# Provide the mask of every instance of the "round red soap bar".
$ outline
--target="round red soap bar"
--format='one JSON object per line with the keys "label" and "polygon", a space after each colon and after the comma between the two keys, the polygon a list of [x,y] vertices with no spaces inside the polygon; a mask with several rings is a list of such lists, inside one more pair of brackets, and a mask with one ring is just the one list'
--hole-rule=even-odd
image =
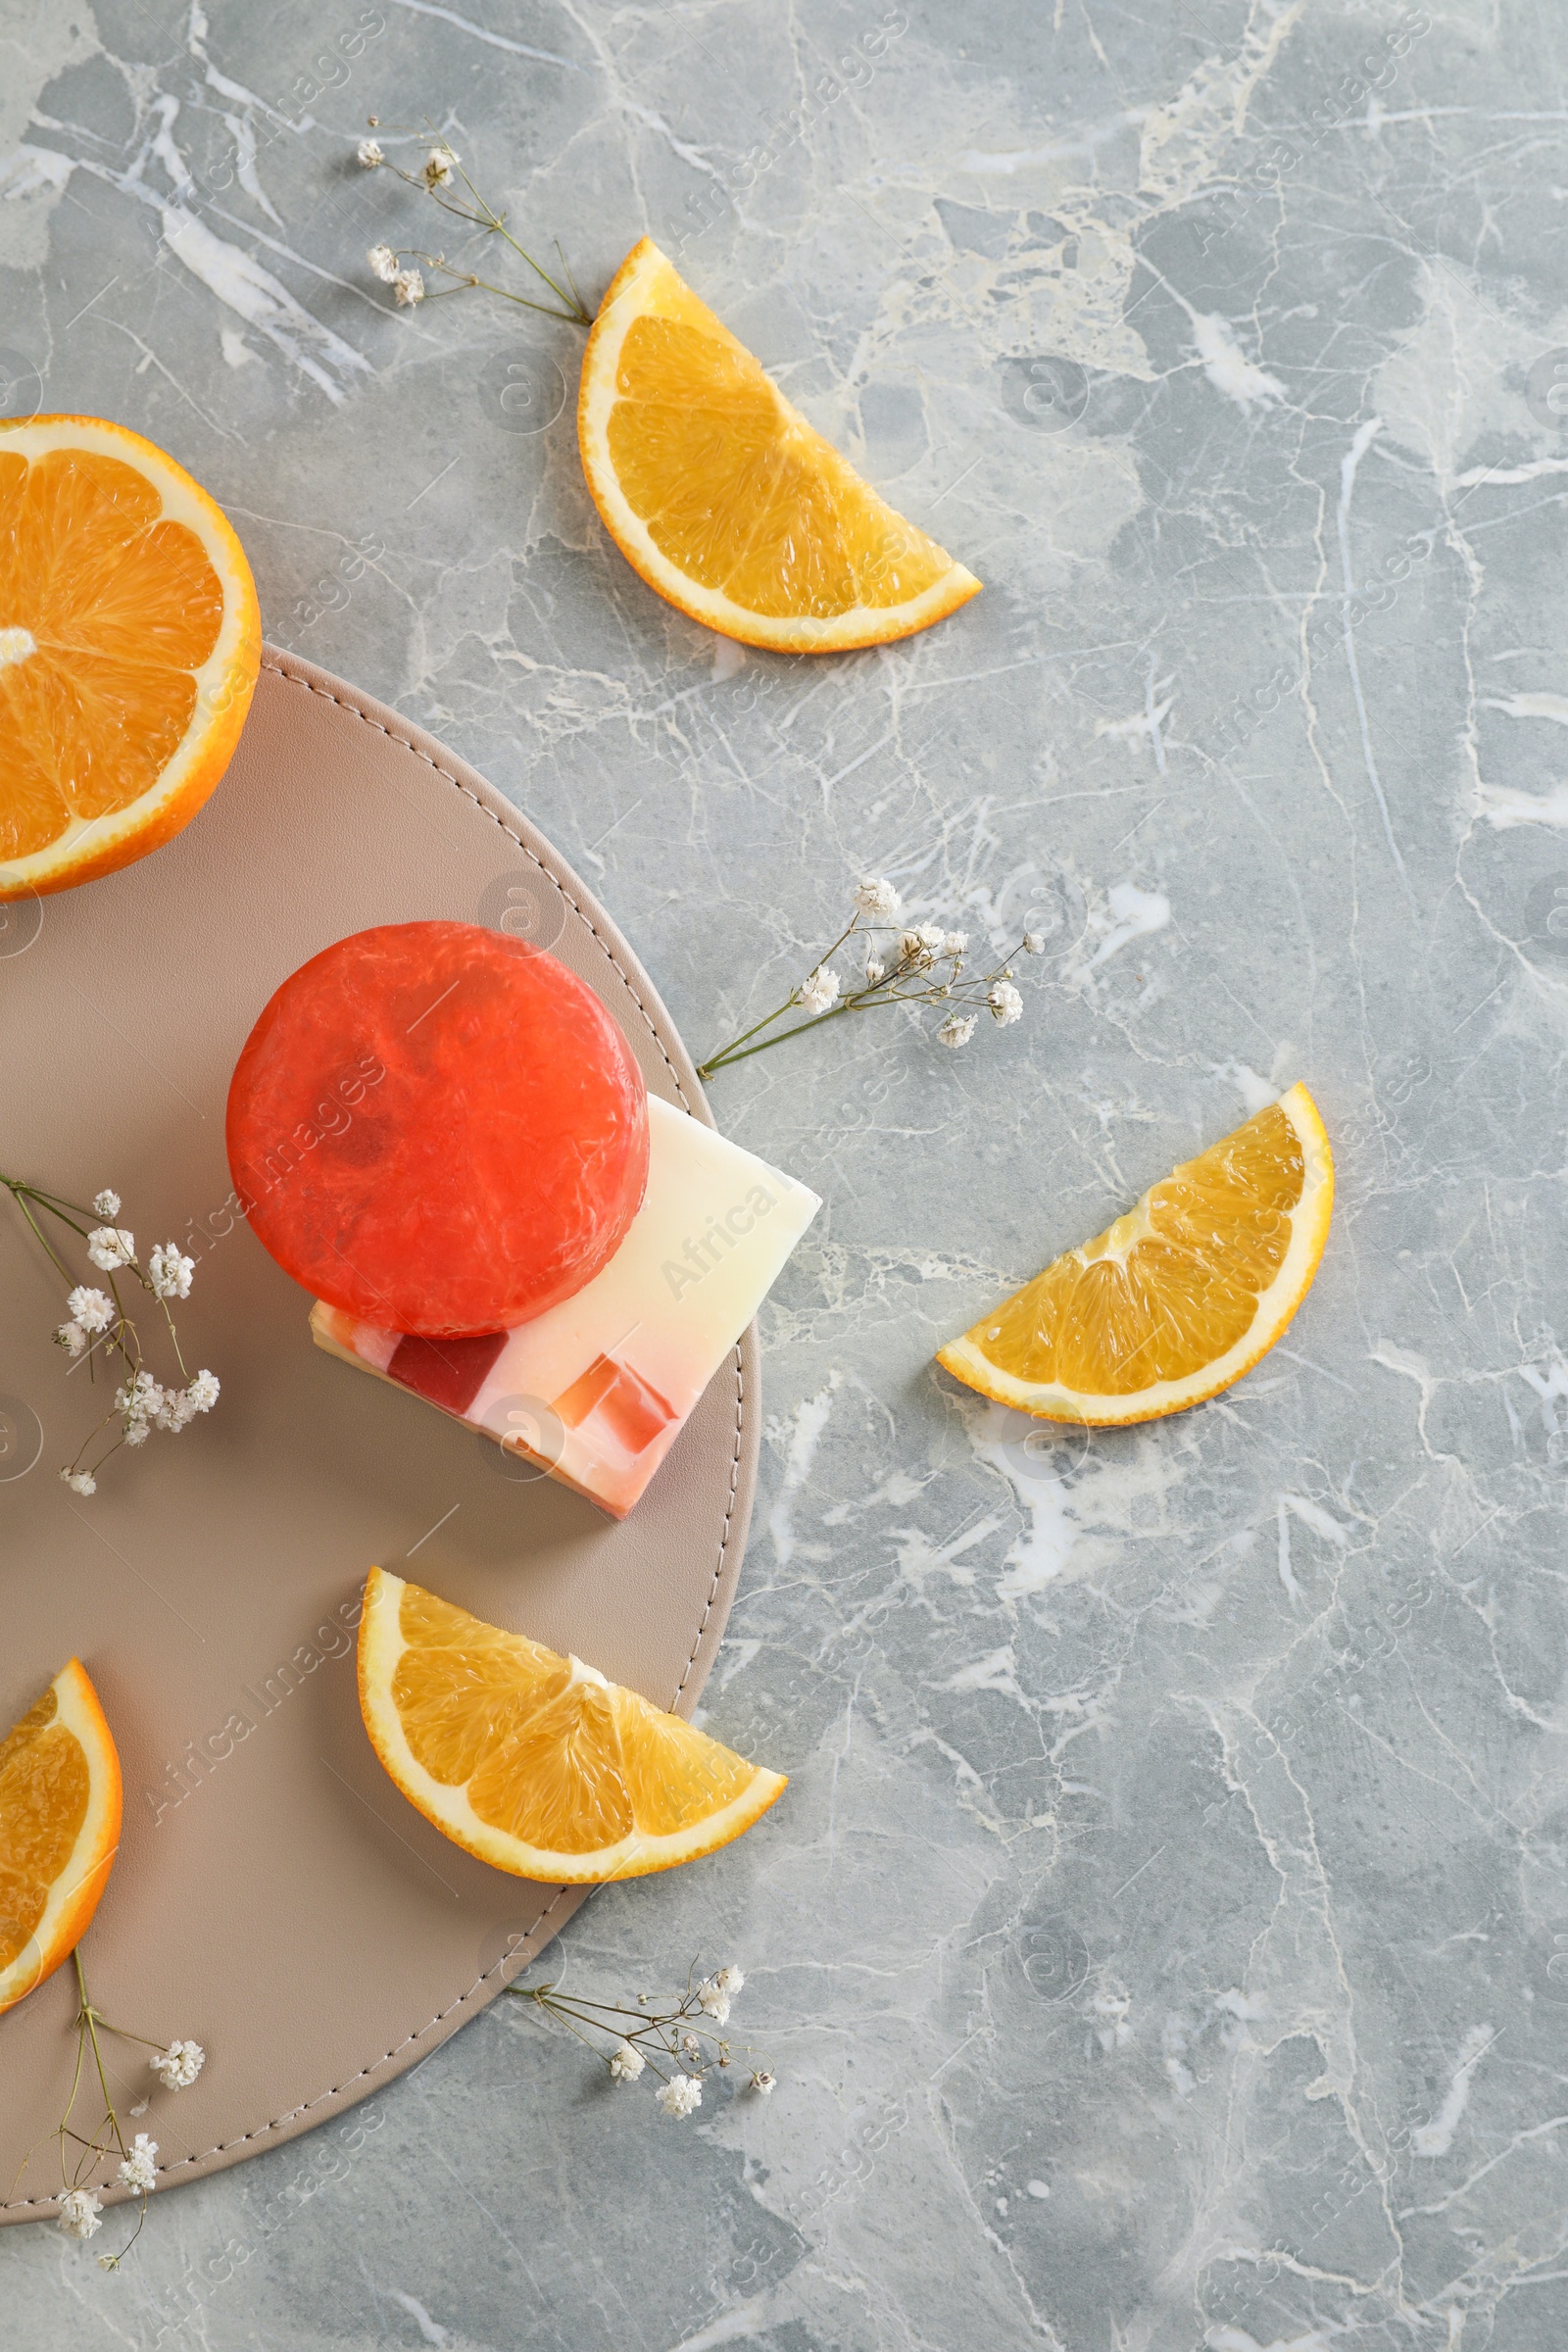
{"label": "round red soap bar", "polygon": [[316,1297],[378,1327],[432,1338],[511,1329],[573,1295],[616,1250],[643,1199],[650,1153],[645,1085],[619,1029],[594,993],[554,956],[499,932],[460,922],[428,921],[371,928],[338,942],[296,970],[269,1002],[241,1052],[228,1094],[226,1137],[230,1170],[253,1230],[273,1257]]}

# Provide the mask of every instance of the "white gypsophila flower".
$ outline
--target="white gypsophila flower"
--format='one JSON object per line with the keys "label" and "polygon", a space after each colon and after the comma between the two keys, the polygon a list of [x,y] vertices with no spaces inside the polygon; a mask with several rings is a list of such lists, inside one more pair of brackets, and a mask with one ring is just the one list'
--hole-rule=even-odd
{"label": "white gypsophila flower", "polygon": [[119,2168],[118,2179],[126,2188],[145,2194],[157,2187],[156,2163],[159,2145],[144,2132],[135,2134],[133,2147]]}
{"label": "white gypsophila flower", "polygon": [[719,1971],[715,1980],[718,1985],[732,2000],[738,1996],[744,1988],[746,1979],[743,1971],[736,1964],[728,1964]]}
{"label": "white gypsophila flower", "polygon": [[917,969],[929,968],[932,958],[941,949],[946,935],[941,926],[926,923],[901,933],[899,941],[900,959],[912,963]]}
{"label": "white gypsophila flower", "polygon": [[720,2025],[727,2023],[730,2011],[730,1996],[718,1977],[705,1981],[699,1985],[697,1995],[699,2005],[703,2011]]}
{"label": "white gypsophila flower", "polygon": [[368,249],[367,259],[372,274],[379,280],[389,284],[394,282],[399,272],[399,261],[397,253],[385,244],[377,244]]}
{"label": "white gypsophila flower", "polygon": [[78,1322],[71,1321],[57,1328],[54,1342],[74,1357],[79,1355],[87,1343],[87,1333]]}
{"label": "white gypsophila flower", "polygon": [[1013,984],[1005,980],[999,980],[988,991],[987,1004],[997,1023],[1004,1026],[1012,1024],[1022,1017],[1023,1001],[1020,993]]}
{"label": "white gypsophila flower", "polygon": [[450,150],[442,146],[436,146],[430,150],[420,174],[427,189],[450,186],[453,176],[453,166],[456,159]]}
{"label": "white gypsophila flower", "polygon": [[961,932],[947,932],[943,938],[941,953],[945,956],[961,956],[968,948],[968,935]]}
{"label": "white gypsophila flower", "polygon": [[680,2047],[682,2054],[692,2060],[700,2059],[702,2052],[701,2041],[696,2034],[689,2031],[681,2037]]}
{"label": "white gypsophila flower", "polygon": [[881,961],[868,957],[865,969],[865,978],[867,986],[875,986],[884,978],[885,967]]}
{"label": "white gypsophila flower", "polygon": [[646,2062],[642,2053],[629,2040],[621,2039],[610,2055],[609,2070],[612,2080],[619,2082],[634,2082],[639,2079],[645,2068]]}
{"label": "white gypsophila flower", "polygon": [[101,1226],[88,1235],[87,1253],[91,1262],[103,1271],[112,1273],[134,1262],[134,1236],[129,1232],[110,1226]]}
{"label": "white gypsophila flower", "polygon": [[136,1374],[133,1381],[122,1385],[116,1395],[116,1409],[132,1421],[155,1417],[164,1403],[164,1390],[151,1374],[143,1370]]}
{"label": "white gypsophila flower", "polygon": [[220,1385],[217,1376],[205,1367],[197,1372],[188,1385],[185,1394],[196,1412],[204,1413],[212,1409],[218,1400],[220,1391]]}
{"label": "white gypsophila flower", "polygon": [[165,2050],[155,2052],[148,2062],[150,2068],[159,2078],[165,2087],[174,2090],[189,2086],[197,2078],[205,2062],[205,2050],[193,2040],[174,2039]]}
{"label": "white gypsophila flower", "polygon": [[189,1296],[195,1263],[193,1257],[181,1253],[176,1244],[172,1242],[153,1248],[148,1262],[148,1271],[154,1294],[161,1298],[172,1297],[183,1299]]}
{"label": "white gypsophila flower", "polygon": [[750,2079],[749,2087],[763,2097],[769,2096],[776,2085],[776,2078],[770,2069],[763,2068],[754,2072]]}
{"label": "white gypsophila flower", "polygon": [[392,280],[397,307],[411,307],[423,300],[425,291],[421,273],[416,270],[399,270]]}
{"label": "white gypsophila flower", "polygon": [[109,1328],[115,1317],[115,1309],[111,1300],[103,1292],[94,1287],[78,1286],[70,1293],[67,1302],[70,1315],[86,1332],[99,1333]]}
{"label": "white gypsophila flower", "polygon": [[101,2200],[90,2190],[78,2188],[67,2192],[61,2199],[58,2226],[66,2235],[80,2240],[89,2239],[101,2227]]}
{"label": "white gypsophila flower", "polygon": [[901,903],[899,893],[886,878],[868,878],[860,882],[854,894],[854,905],[859,912],[874,920],[889,921],[898,914]]}
{"label": "white gypsophila flower", "polygon": [[136,1447],[146,1443],[150,1434],[150,1424],[144,1420],[135,1420],[126,1427],[123,1433],[122,1441],[127,1446]]}
{"label": "white gypsophila flower", "polygon": [[196,1407],[184,1391],[171,1387],[163,1389],[152,1416],[155,1427],[176,1435],[195,1417]]}
{"label": "white gypsophila flower", "polygon": [[1030,955],[1039,955],[1045,951],[1046,940],[1043,934],[1033,931],[1025,931],[1022,938],[1022,945],[1024,952]]}
{"label": "white gypsophila flower", "polygon": [[363,169],[376,169],[384,163],[384,156],[379,142],[373,138],[365,138],[360,141],[356,149],[356,160]]}
{"label": "white gypsophila flower", "polygon": [[90,1471],[75,1471],[64,1467],[59,1474],[62,1481],[74,1492],[79,1495],[88,1496],[95,1493],[97,1484],[95,1477]]}
{"label": "white gypsophila flower", "polygon": [[837,973],[824,966],[816,969],[797,991],[797,1001],[803,1009],[813,1015],[826,1013],[838,1001],[841,984]]}
{"label": "white gypsophila flower", "polygon": [[702,2104],[702,2084],[696,2077],[680,2072],[663,2085],[658,2095],[658,2103],[664,2115],[677,2119],[683,2119],[695,2111]]}
{"label": "white gypsophila flower", "polygon": [[961,1016],[956,1013],[949,1016],[937,1031],[938,1042],[951,1050],[957,1050],[968,1043],[977,1025],[977,1015]]}
{"label": "white gypsophila flower", "polygon": [[113,1191],[106,1188],[94,1196],[91,1203],[94,1213],[111,1220],[119,1217],[122,1205],[121,1197]]}

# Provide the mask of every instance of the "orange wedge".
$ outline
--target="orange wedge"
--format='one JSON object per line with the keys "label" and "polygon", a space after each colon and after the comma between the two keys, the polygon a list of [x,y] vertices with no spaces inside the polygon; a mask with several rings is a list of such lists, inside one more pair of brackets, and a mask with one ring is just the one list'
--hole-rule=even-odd
{"label": "orange wedge", "polygon": [[256,590],[240,543],[212,497],[163,452],[133,432],[100,419],[55,416],[0,423],[0,901],[57,891],[122,867],[159,846],[186,824],[220,782],[239,736],[259,672],[261,634]]}
{"label": "orange wedge", "polygon": [[0,2013],[21,2000],[69,1957],[88,1926],[109,1877],[122,1830],[122,1777],[117,1751],[91,1681],[74,1657],[0,1744]]}
{"label": "orange wedge", "polygon": [[1103,1234],[1061,1256],[937,1356],[961,1381],[997,1400],[1048,1419],[1107,1427],[1158,1418],[1218,1394],[1250,1370],[1282,1335],[1313,1280],[1325,1244],[1333,1198],[1333,1156],[1320,1116],[1304,1087],[1298,1085],[1222,1141],[1155,1185]]}
{"label": "orange wedge", "polygon": [[610,534],[643,579],[678,609],[732,639],[791,653],[841,651],[902,638],[947,616],[979,591],[980,581],[881,500],[773,384],[758,362],[690,290],[662,251],[646,238],[631,251],[607,292],[587,343],[578,401],[579,443],[588,488]]}
{"label": "orange wedge", "polygon": [[358,1642],[361,1714],[379,1759],[403,1794],[449,1838],[504,1871],[543,1883],[597,1883],[657,1872],[712,1852],[740,1836],[771,1805],[787,1784],[582,1663],[492,1626],[379,1568],[371,1568]]}

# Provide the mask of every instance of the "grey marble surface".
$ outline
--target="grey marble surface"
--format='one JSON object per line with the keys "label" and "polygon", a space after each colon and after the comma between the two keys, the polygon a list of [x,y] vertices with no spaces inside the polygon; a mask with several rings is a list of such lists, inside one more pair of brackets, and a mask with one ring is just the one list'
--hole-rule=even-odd
{"label": "grey marble surface", "polygon": [[[705,1720],[794,1775],[771,1824],[709,1866],[596,1897],[559,1947],[574,1984],[614,1993],[735,1957],[750,1977],[737,2021],[779,2071],[771,2103],[719,2098],[675,2127],[516,2013],[490,2012],[371,2108],[357,2145],[323,2161],[321,2134],[155,2203],[133,2262],[114,2277],[45,2227],[0,2232],[0,2343],[12,2347],[598,2347],[1110,2352],[1556,2352],[1568,2331],[1568,1782],[1562,1528],[1568,1446],[1560,1085],[1568,970],[1564,532],[1568,22],[1513,0],[1183,5],[576,0],[177,6],[173,0],[0,0],[0,337],[17,405],[111,414],[167,445],[224,501],[255,564],[269,633],[435,728],[529,811],[614,909],[699,1052],[758,1015],[832,934],[857,877],[886,871],[917,911],[1004,945],[1028,914],[1050,932],[1020,1026],[946,1055],[905,1015],[850,1023],[717,1081],[720,1123],[827,1200],[763,1318],[768,1437],[750,1556]],[[659,604],[607,542],[583,490],[571,422],[577,337],[473,295],[396,318],[362,262],[372,238],[425,242],[419,199],[345,162],[367,114],[432,121],[595,292],[646,230],[874,481],[988,582],[957,619],[894,649],[812,664],[741,654]],[[1160,1426],[1058,1446],[932,1371],[933,1345],[1297,1076],[1320,1101],[1339,1153],[1340,1200],[1320,1279],[1286,1342],[1227,1398]]]}

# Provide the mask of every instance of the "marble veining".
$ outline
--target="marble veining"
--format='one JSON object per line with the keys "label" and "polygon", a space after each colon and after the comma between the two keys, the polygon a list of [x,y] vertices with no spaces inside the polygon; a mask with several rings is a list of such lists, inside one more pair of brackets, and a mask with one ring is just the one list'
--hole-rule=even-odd
{"label": "marble veining", "polygon": [[[1561,1090],[1568,988],[1566,22],[1516,0],[1206,0],[1141,12],[1097,0],[881,1],[348,0],[0,0],[0,406],[111,414],[164,443],[224,501],[253,559],[269,634],[427,723],[526,808],[615,912],[699,1054],[761,1014],[834,932],[860,874],[890,874],[912,908],[1004,949],[1028,919],[1048,935],[1018,1026],[943,1054],[915,1019],[880,1013],[721,1074],[712,1097],[725,1131],[825,1197],[763,1319],[767,1446],[746,1574],[702,1719],[794,1776],[786,1801],[716,1863],[596,1897],[552,1956],[586,1990],[649,1989],[733,1957],[749,1976],[737,2025],[776,2065],[779,2090],[672,2125],[501,2003],[327,2142],[321,2133],[167,2197],[117,2277],[44,2227],[0,2234],[0,2344],[67,2347],[804,2352],[1555,2352],[1568,2338],[1568,1771],[1562,1539],[1568,1441]],[[350,162],[366,115],[430,122],[594,292],[649,231],[824,431],[988,583],[955,621],[893,649],[811,664],[720,643],[651,598],[599,529],[574,453],[575,331],[469,295],[394,317],[364,249],[429,236],[416,197]],[[1325,1111],[1341,1182],[1323,1271],[1285,1342],[1229,1396],[1166,1424],[1095,1438],[1033,1427],[933,1372],[933,1346],[1298,1076]]]}

